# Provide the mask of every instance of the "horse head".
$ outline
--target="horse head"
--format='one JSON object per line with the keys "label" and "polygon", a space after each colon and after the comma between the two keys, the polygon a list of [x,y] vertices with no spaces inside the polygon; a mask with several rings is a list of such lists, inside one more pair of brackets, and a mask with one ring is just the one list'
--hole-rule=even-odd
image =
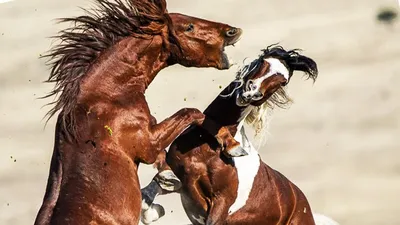
{"label": "horse head", "polygon": [[238,41],[243,31],[239,28],[233,27],[229,25],[176,13],[169,13],[172,23],[173,35],[176,40],[175,46],[179,47],[174,49],[171,58],[172,62],[180,64],[187,67],[213,67],[220,70],[227,69],[231,66],[230,65],[228,58],[224,51],[226,46],[234,45]]}
{"label": "horse head", "polygon": [[[262,54],[248,65],[244,66],[237,74],[237,79],[241,85],[237,100],[237,105],[248,105],[259,106],[265,103],[275,93],[284,95],[284,91],[281,88],[287,85],[292,76],[294,71],[300,71],[305,72],[305,74],[315,82],[318,75],[317,65],[314,60],[303,55],[299,54],[297,50],[286,51],[281,46],[270,46],[264,49]],[[281,92],[277,91],[280,89],[282,90]]]}

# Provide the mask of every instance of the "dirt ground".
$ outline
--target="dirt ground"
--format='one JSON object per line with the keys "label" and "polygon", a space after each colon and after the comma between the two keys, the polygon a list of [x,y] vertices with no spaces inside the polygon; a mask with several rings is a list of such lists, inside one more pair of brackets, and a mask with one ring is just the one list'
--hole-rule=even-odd
{"label": "dirt ground", "polygon": [[[276,110],[272,118],[267,144],[259,150],[263,160],[295,182],[306,194],[314,211],[331,216],[343,225],[400,225],[400,167],[400,99],[400,25],[385,26],[376,22],[376,13],[380,7],[388,6],[400,9],[396,0],[324,0],[301,0],[297,1],[265,0],[240,1],[226,0],[194,0],[188,1],[168,0],[169,12],[179,12],[231,24],[243,28],[244,34],[239,44],[227,50],[236,61],[241,62],[244,58],[257,56],[260,49],[277,42],[287,48],[302,48],[305,54],[316,60],[320,70],[320,76],[315,84],[302,80],[301,73],[294,77],[288,90],[295,103],[288,110]],[[45,189],[54,136],[54,118],[45,126],[44,115],[49,108],[40,108],[50,100],[38,100],[53,87],[42,83],[50,73],[42,60],[38,56],[48,50],[52,43],[48,38],[61,27],[52,19],[81,14],[80,6],[88,6],[89,1],[67,0],[15,0],[0,4],[0,169],[0,225],[19,225],[32,224],[42,200]],[[183,107],[196,107],[203,110],[220,91],[219,86],[225,86],[233,79],[236,67],[224,72],[213,69],[191,69],[175,66],[163,70],[151,85],[147,94],[149,104],[157,119],[161,120]],[[155,224],[189,224],[176,194],[160,197],[158,203],[164,205],[167,215]],[[151,166],[143,165],[140,169],[141,184],[146,186],[155,172]]]}

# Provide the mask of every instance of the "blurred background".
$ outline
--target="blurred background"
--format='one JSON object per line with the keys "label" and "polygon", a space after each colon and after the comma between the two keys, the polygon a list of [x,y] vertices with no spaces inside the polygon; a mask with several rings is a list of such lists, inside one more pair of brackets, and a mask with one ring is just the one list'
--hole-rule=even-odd
{"label": "blurred background", "polygon": [[[283,173],[304,191],[310,202],[313,211],[330,216],[343,225],[400,225],[400,167],[400,30],[398,19],[399,3],[394,0],[300,0],[296,1],[280,0],[218,0],[168,0],[169,12],[180,12],[241,27],[244,31],[241,41],[234,47],[228,47],[227,52],[240,64],[245,57],[257,57],[261,49],[278,42],[286,49],[301,48],[304,54],[314,59],[319,67],[320,75],[316,83],[302,79],[301,74],[295,74],[289,86],[289,94],[295,100],[290,108],[275,110],[271,119],[267,143],[259,149],[262,158],[267,164]],[[48,38],[64,26],[55,24],[55,18],[79,15],[83,12],[78,8],[92,5],[88,0],[18,0],[10,1],[0,0],[0,78],[0,225],[19,225],[32,224],[43,199],[53,145],[55,119],[50,120],[46,127],[43,117],[50,107],[41,107],[53,99],[37,100],[52,89],[52,85],[41,83],[49,76],[49,71],[40,55],[46,52],[52,45],[52,40]],[[203,110],[234,77],[237,67],[224,72],[213,69],[190,69],[179,66],[173,66],[162,71],[146,93],[152,112],[160,121],[183,107],[195,107]],[[166,215],[155,224],[189,224],[180,204],[179,195],[172,194],[157,199],[166,208]],[[156,171],[149,165],[141,165],[140,170],[141,185],[147,185]]]}

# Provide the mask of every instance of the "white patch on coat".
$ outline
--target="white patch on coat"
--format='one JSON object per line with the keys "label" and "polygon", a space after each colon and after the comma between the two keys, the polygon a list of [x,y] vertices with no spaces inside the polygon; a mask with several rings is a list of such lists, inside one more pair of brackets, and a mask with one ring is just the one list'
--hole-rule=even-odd
{"label": "white patch on coat", "polygon": [[246,136],[245,131],[243,126],[244,120],[242,120],[238,126],[238,131],[234,138],[241,143],[241,145],[249,154],[246,156],[232,158],[234,161],[238,176],[238,184],[237,197],[234,202],[229,209],[229,215],[231,215],[237,211],[245,205],[248,199],[253,186],[254,180],[258,172],[260,165],[260,159],[259,155],[257,151],[249,141]]}
{"label": "white patch on coat", "polygon": [[267,62],[270,65],[269,70],[266,74],[254,80],[252,80],[253,84],[257,87],[255,89],[251,89],[243,93],[243,96],[246,97],[250,96],[254,96],[258,93],[260,88],[263,81],[269,77],[276,74],[280,74],[284,76],[288,82],[289,78],[289,72],[285,65],[278,59],[274,58],[268,58],[263,60]]}

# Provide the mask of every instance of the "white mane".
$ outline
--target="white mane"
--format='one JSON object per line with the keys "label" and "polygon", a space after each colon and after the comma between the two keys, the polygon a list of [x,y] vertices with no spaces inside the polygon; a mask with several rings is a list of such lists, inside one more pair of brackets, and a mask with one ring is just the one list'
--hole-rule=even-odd
{"label": "white mane", "polygon": [[248,114],[244,119],[246,124],[247,124],[255,131],[254,138],[258,143],[257,144],[257,148],[264,144],[265,144],[267,135],[269,135],[268,130],[269,124],[271,120],[273,108],[272,108],[267,102],[258,107],[250,106],[251,110]]}

